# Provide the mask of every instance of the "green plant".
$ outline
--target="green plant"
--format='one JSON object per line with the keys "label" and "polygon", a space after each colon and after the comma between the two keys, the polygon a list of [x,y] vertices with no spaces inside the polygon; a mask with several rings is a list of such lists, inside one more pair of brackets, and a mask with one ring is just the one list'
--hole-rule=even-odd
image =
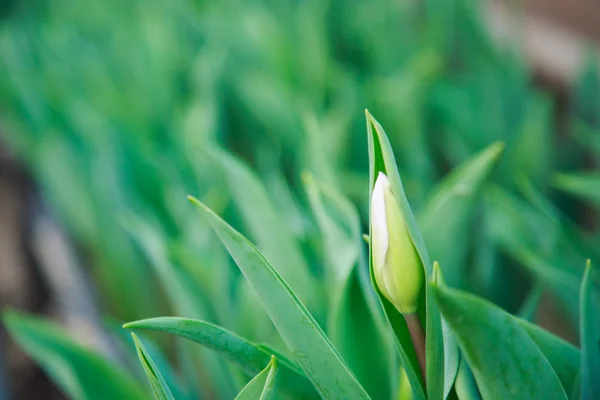
{"label": "green plant", "polygon": [[[356,212],[347,200],[330,186],[321,184],[307,176],[305,181],[325,252],[323,278],[300,282],[286,279],[284,275],[292,273],[280,264],[271,264],[261,251],[200,201],[190,196],[191,201],[231,255],[252,292],[243,292],[253,323],[269,323],[261,314],[263,309],[274,326],[265,326],[262,344],[241,337],[221,327],[200,320],[169,317],[154,318],[125,324],[125,328],[141,332],[152,331],[169,333],[196,343],[215,352],[228,361],[222,372],[240,392],[239,399],[272,397],[366,399],[371,398],[458,399],[533,399],[595,398],[599,393],[596,378],[600,372],[598,291],[594,286],[594,268],[589,261],[581,287],[580,313],[582,350],[577,348],[547,331],[480,298],[448,287],[441,278],[454,267],[432,262],[428,254],[427,242],[409,206],[388,137],[376,120],[367,112],[371,191],[375,185],[375,178],[382,173],[388,176],[391,195],[385,201],[396,201],[404,220],[400,220],[418,257],[418,263],[427,279],[418,281],[423,290],[415,292],[417,322],[425,329],[424,363],[419,366],[417,342],[408,317],[413,311],[403,316],[379,289],[383,282],[373,276],[373,251],[366,258]],[[134,379],[106,368],[105,361],[60,337],[53,327],[10,312],[4,317],[8,328],[25,349],[45,367],[69,395],[75,398],[103,398],[105,391],[114,391],[116,397],[131,398],[122,391],[141,392]],[[499,157],[502,147],[495,145],[469,159],[440,184],[429,209],[441,215],[462,209],[462,203],[471,201],[468,189],[482,185],[484,180],[473,178],[488,173]],[[133,334],[134,344],[155,397],[161,399],[197,397],[200,393],[189,392],[168,364],[159,364],[137,336]],[[415,274],[402,263],[392,265],[398,279],[413,279]],[[295,290],[309,284],[308,291],[302,294]],[[369,248],[373,249],[375,237],[369,236]],[[323,293],[318,302],[312,297],[314,293]],[[104,390],[91,389],[92,381]],[[194,373],[182,371],[181,375],[194,377]],[[440,247],[446,252],[455,251],[450,247]],[[282,239],[273,235],[274,243]]]}
{"label": "green plant", "polygon": [[[410,2],[320,0],[290,1],[109,0],[88,5],[74,0],[21,1],[0,27],[0,137],[25,166],[77,246],[99,295],[101,312],[112,319],[103,329],[119,344],[122,370],[136,355],[136,344],[113,323],[174,314],[184,319],[152,319],[128,324],[140,334],[137,347],[155,393],[181,398],[233,398],[252,376],[261,375],[255,382],[277,382],[278,392],[308,399],[318,394],[246,279],[238,272],[208,225],[193,217],[184,195],[191,192],[255,245],[314,317],[312,336],[342,379],[345,366],[371,398],[449,394],[463,398],[500,389],[477,386],[475,380],[494,373],[472,360],[477,349],[461,349],[473,343],[491,348],[484,335],[465,340],[453,309],[490,317],[486,324],[470,321],[470,329],[498,329],[521,338],[531,360],[540,360],[531,339],[550,363],[566,392],[578,392],[571,373],[579,368],[578,350],[528,324],[540,313],[558,322],[572,342],[580,332],[585,363],[580,379],[593,383],[596,322],[588,318],[592,296],[587,295],[583,314],[579,296],[586,260],[599,261],[597,228],[586,223],[581,204],[597,205],[596,175],[570,173],[596,166],[598,149],[598,78],[593,62],[582,74],[559,127],[553,97],[533,84],[528,65],[509,47],[492,41],[483,26],[475,0],[429,0],[414,8]],[[367,230],[370,195],[377,172],[384,172],[392,183],[427,279],[417,303],[419,324],[427,323],[426,391],[404,317],[372,287],[362,233]],[[89,397],[79,373],[113,366],[113,361],[95,361],[83,368],[71,355],[89,352],[62,342],[58,354],[45,329],[11,313],[5,320],[16,340],[43,364],[71,397]],[[368,105],[389,130],[389,144],[379,125],[369,125],[372,161],[368,163],[362,111]],[[521,318],[508,317],[490,305],[451,290],[470,292]],[[143,380],[143,368],[129,368],[129,390]],[[202,345],[171,339],[169,334],[144,335],[144,329],[182,335]],[[438,260],[443,274],[434,274],[433,261]],[[389,161],[393,147],[397,162]]]}

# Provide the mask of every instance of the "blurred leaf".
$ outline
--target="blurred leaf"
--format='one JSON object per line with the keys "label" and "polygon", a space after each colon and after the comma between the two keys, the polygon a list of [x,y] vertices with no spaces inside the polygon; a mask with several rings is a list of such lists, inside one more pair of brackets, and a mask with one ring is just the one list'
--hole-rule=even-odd
{"label": "blurred leaf", "polygon": [[[552,141],[554,133],[551,126],[553,103],[545,96],[537,95],[529,101],[520,132],[516,136],[514,141],[508,150],[507,159],[510,158],[510,165],[514,175],[519,176],[523,175],[533,182],[539,187],[545,185],[549,176],[550,168],[550,164],[553,158],[552,149]],[[532,152],[531,149],[537,149]]]}
{"label": "blurred leaf", "polygon": [[53,324],[40,319],[24,315],[14,311],[5,311],[3,320],[8,331],[13,339],[39,364],[59,387],[70,397],[76,399],[96,400],[111,399],[146,399],[146,395],[139,385],[122,368],[107,361],[94,352],[75,343],[68,339],[68,334]]}
{"label": "blurred leaf", "polygon": [[440,262],[444,272],[444,277],[450,287],[465,287],[467,260],[467,254],[470,244],[466,234],[472,231],[471,227],[474,215],[477,196],[481,193],[481,188],[485,182],[504,147],[502,143],[497,143],[470,158],[454,170],[438,184],[430,195],[426,205],[419,213],[418,221],[426,244],[432,259]]}
{"label": "blurred leaf", "polygon": [[[146,220],[131,214],[126,217],[123,224],[137,242],[154,270],[165,292],[172,307],[179,316],[192,318],[215,319],[215,312],[210,306],[209,300],[205,298],[204,292],[188,271],[170,260],[164,239],[165,234]],[[200,360],[201,372],[208,375],[216,387],[220,387],[223,393],[231,382],[230,373],[219,357],[201,348],[195,355]]]}
{"label": "blurred leaf", "polygon": [[298,294],[301,300],[317,311],[320,304],[321,288],[311,272],[298,246],[286,225],[282,223],[283,216],[276,211],[278,209],[270,197],[267,190],[254,173],[238,159],[224,152],[218,152],[216,157],[223,166],[231,194],[237,208],[241,214],[245,225],[261,250],[272,262],[276,269]]}
{"label": "blurred leaf", "polygon": [[271,356],[271,359],[267,367],[252,379],[242,390],[235,399],[238,400],[268,400],[274,398],[276,390],[276,382],[278,374],[278,368],[275,356]]}
{"label": "blurred leaf", "polygon": [[540,302],[544,291],[545,286],[541,281],[536,281],[533,285],[528,294],[519,311],[518,316],[523,319],[528,321],[533,322]]}
{"label": "blurred leaf", "polygon": [[296,360],[322,396],[327,397],[363,398],[368,399],[369,397],[348,369],[314,319],[285,282],[256,248],[241,235],[199,201],[190,197],[191,201],[213,228],[252,287],[286,344],[293,353]]}
{"label": "blurred leaf", "polygon": [[516,323],[512,317],[496,307],[472,295],[463,294],[455,290],[439,287],[434,290],[440,309],[456,336],[463,352],[472,370],[483,398],[490,399],[530,399],[534,398],[555,399],[565,399],[566,395],[556,374],[542,352],[521,326]]}
{"label": "blurred leaf", "polygon": [[[361,289],[358,275],[359,253],[362,247],[358,214],[351,203],[331,186],[317,182],[310,174],[305,174],[303,178],[310,204],[319,226],[324,246],[325,264],[328,272],[330,305],[327,329],[328,336],[359,381],[373,398],[390,398],[392,357],[393,353],[392,344],[379,315],[372,311]],[[366,341],[370,342],[369,346],[363,346]]]}
{"label": "blurred leaf", "polygon": [[593,276],[594,272],[592,264],[588,261],[581,287],[581,325],[580,329],[581,333],[581,398],[585,400],[598,399],[600,396],[600,302],[597,291],[594,290],[594,283]]}
{"label": "blurred leaf", "polygon": [[156,400],[174,400],[173,395],[163,376],[153,360],[148,353],[140,339],[132,332],[132,337],[134,341],[138,356],[149,383],[152,389],[152,391]]}
{"label": "blurred leaf", "polygon": [[303,174],[304,184],[312,210],[320,230],[323,241],[326,270],[331,290],[340,290],[339,285],[345,283],[351,274],[354,267],[358,263],[359,251],[360,221],[354,206],[336,190],[331,186],[316,181],[310,174]]}
{"label": "blurred leaf", "polygon": [[571,173],[569,174],[563,173],[555,175],[554,186],[563,191],[575,196],[591,202],[596,206],[600,206],[600,174],[591,172],[589,173]]}
{"label": "blurred leaf", "polygon": [[[264,365],[268,363],[273,350],[258,346],[222,328],[204,321],[171,317],[161,317],[131,322],[124,325],[125,329],[140,329],[165,332],[190,340],[215,351],[221,356],[243,369],[247,375],[252,376],[259,374]],[[294,393],[301,394],[308,398],[313,398],[316,394],[312,386],[296,364],[277,352],[280,368],[279,373],[282,387]]]}

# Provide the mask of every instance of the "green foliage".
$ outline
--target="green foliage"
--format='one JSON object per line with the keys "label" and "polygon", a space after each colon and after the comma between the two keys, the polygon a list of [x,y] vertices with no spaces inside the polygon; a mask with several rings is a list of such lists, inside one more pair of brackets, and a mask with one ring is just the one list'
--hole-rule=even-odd
{"label": "green foliage", "polygon": [[[72,0],[47,0],[20,4],[0,24],[0,138],[23,163],[82,253],[105,313],[128,329],[150,333],[127,344],[121,360],[128,366],[138,353],[139,369],[130,372],[82,346],[48,323],[8,311],[3,319],[10,335],[71,398],[146,398],[144,374],[156,398],[281,398],[414,399],[597,398],[600,372],[597,265],[599,237],[596,225],[587,222],[600,205],[600,180],[593,168],[600,159],[600,85],[595,61],[583,70],[559,127],[552,98],[533,84],[532,74],[522,58],[489,38],[474,0],[391,1],[289,0],[218,1],[114,0],[85,4]],[[421,371],[413,328],[379,290],[373,276],[370,200],[378,173],[387,174],[426,279],[418,303],[418,320],[425,333],[425,372]],[[535,324],[547,320],[579,339],[580,349]],[[381,120],[381,124],[367,111],[367,136],[362,112],[367,105]],[[184,199],[190,192],[201,219]]]}
{"label": "green foliage", "polygon": [[493,306],[471,296],[459,294],[449,289],[439,287],[434,291],[442,313],[456,335],[462,350],[472,370],[483,398],[488,399],[503,399],[507,398],[522,399],[540,398],[565,399],[566,395],[556,374],[548,360],[523,328],[517,324],[511,316]]}
{"label": "green foliage", "polygon": [[145,393],[131,375],[118,366],[104,358],[100,355],[70,340],[67,333],[52,323],[35,318],[23,315],[15,311],[5,311],[3,321],[9,333],[18,343],[36,362],[40,364],[65,393],[74,399],[90,400],[112,398],[141,400],[146,398]]}

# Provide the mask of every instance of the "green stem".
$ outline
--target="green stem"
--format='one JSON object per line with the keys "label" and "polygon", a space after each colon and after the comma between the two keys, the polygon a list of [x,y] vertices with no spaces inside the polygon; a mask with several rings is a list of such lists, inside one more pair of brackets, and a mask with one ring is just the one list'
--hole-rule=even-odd
{"label": "green stem", "polygon": [[422,326],[417,314],[406,314],[404,315],[418,360],[423,381],[425,388],[426,386],[426,350],[425,334]]}

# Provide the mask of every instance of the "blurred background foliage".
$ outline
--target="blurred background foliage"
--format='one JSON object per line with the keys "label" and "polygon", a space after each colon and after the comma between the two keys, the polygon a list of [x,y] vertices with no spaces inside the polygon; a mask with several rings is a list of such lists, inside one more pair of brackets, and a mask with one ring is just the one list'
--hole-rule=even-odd
{"label": "blurred background foliage", "polygon": [[[505,143],[504,155],[486,183],[465,189],[469,209],[428,221],[435,233],[427,243],[433,258],[439,260],[449,285],[478,293],[512,312],[534,317],[542,292],[558,302],[552,308],[576,332],[579,285],[587,257],[600,262],[595,208],[600,204],[600,174],[593,172],[600,156],[600,83],[596,62],[590,61],[560,108],[554,96],[538,86],[517,42],[500,44],[490,38],[476,0],[379,1],[297,0],[107,0],[100,2],[49,0],[6,2],[0,27],[0,115],[2,141],[27,169],[74,242],[99,294],[102,313],[122,321],[165,315],[196,317],[217,323],[255,341],[273,336],[266,316],[253,309],[252,294],[222,248],[185,200],[186,193],[196,195],[253,241],[274,265],[286,269],[301,293],[303,281],[324,279],[328,262],[321,234],[301,178],[306,174],[346,195],[359,210],[364,232],[368,215],[368,167],[364,108],[376,116],[390,136],[411,205],[419,217],[440,179],[471,155],[498,141]],[[314,312],[325,293],[302,292]],[[325,210],[344,225],[345,210]]]}

